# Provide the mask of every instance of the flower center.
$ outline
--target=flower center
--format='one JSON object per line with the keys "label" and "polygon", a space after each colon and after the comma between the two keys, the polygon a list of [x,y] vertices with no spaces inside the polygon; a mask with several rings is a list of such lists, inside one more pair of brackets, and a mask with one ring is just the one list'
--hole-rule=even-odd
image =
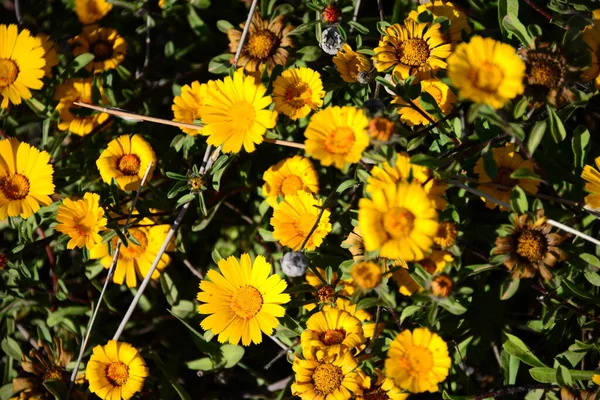
{"label": "flower center", "polygon": [[346,335],[346,331],[341,328],[339,329],[331,329],[321,333],[320,336],[320,340],[324,345],[329,346],[338,344],[342,343]]}
{"label": "flower center", "polygon": [[[517,180],[513,179],[510,175],[514,172],[511,168],[505,167],[499,167],[497,173],[496,182],[497,184],[511,188],[517,184]],[[508,190],[505,188],[499,188],[502,190]]]}
{"label": "flower center", "polygon": [[282,183],[281,191],[283,195],[294,195],[303,188],[303,182],[298,176],[292,175],[285,178]]}
{"label": "flower center", "polygon": [[328,152],[336,154],[344,154],[348,153],[354,144],[355,140],[355,136],[354,132],[351,128],[347,127],[341,127],[330,131],[330,132],[325,139],[324,147]]}
{"label": "flower center", "polygon": [[77,216],[73,219],[74,223],[74,227],[78,234],[83,236],[87,236],[91,233],[94,226],[94,222],[91,217],[92,216],[88,216],[82,215],[84,216]]}
{"label": "flower center", "polygon": [[363,395],[364,400],[388,400],[389,398],[386,391],[384,391],[381,387],[377,387],[377,388],[367,391],[364,392]]}
{"label": "flower center", "polygon": [[393,122],[386,118],[382,117],[378,117],[371,120],[369,124],[369,130],[370,136],[374,139],[382,141],[387,141],[395,131],[395,126]]}
{"label": "flower center", "polygon": [[331,393],[341,386],[343,375],[341,368],[330,364],[321,364],[316,367],[312,375],[313,384],[316,392],[321,395],[326,395]]}
{"label": "flower center", "polygon": [[43,378],[44,380],[55,379],[63,380],[63,369],[60,367],[54,366],[56,367],[50,367],[44,371]]}
{"label": "flower center", "polygon": [[130,176],[137,175],[139,171],[140,167],[140,159],[137,155],[131,154],[126,154],[119,158],[117,165],[118,165],[117,169],[125,175]]}
{"label": "flower center", "polygon": [[0,88],[5,88],[12,84],[16,79],[19,73],[19,69],[17,65],[13,60],[7,59],[0,59]]}
{"label": "flower center", "polygon": [[114,386],[123,386],[127,382],[129,375],[129,369],[127,365],[120,361],[116,361],[118,362],[113,362],[107,365],[106,370],[106,377],[109,382]]}
{"label": "flower center", "polygon": [[484,62],[477,68],[472,69],[469,75],[469,79],[476,88],[487,92],[496,92],[504,78],[503,72],[498,65],[488,62]]}
{"label": "flower center", "polygon": [[547,241],[544,235],[540,232],[533,230],[525,230],[519,235],[517,248],[516,252],[522,257],[527,259],[531,262],[537,262],[542,260],[547,248]]}
{"label": "flower center", "polygon": [[418,39],[409,39],[401,42],[398,51],[398,58],[401,63],[407,65],[416,67],[424,65],[428,59],[430,54],[429,46],[425,40],[416,38]]}
{"label": "flower center", "polygon": [[[330,303],[334,301],[335,297],[335,289],[330,285],[323,285],[317,292],[317,296],[320,302],[323,303]],[[0,260],[2,255],[0,253]]]}
{"label": "flower center", "polygon": [[443,247],[449,247],[453,245],[456,239],[457,235],[457,228],[455,224],[450,222],[445,221],[440,223],[438,227],[438,231],[434,240],[435,243]]}
{"label": "flower center", "polygon": [[144,253],[146,248],[148,244],[148,240],[145,232],[138,228],[130,228],[129,231],[130,235],[134,237],[140,244],[139,246],[131,241],[128,242],[128,246],[121,246],[119,254],[119,259],[128,260],[133,260],[137,259],[140,255]]}
{"label": "flower center", "polygon": [[251,56],[258,59],[265,59],[269,57],[273,49],[276,45],[277,39],[276,35],[272,32],[268,30],[262,30],[250,36],[248,43],[248,51]]}
{"label": "flower center", "polygon": [[104,61],[112,57],[113,53],[112,47],[110,43],[105,41],[100,41],[95,43],[92,47],[92,52],[95,56],[95,61]]}
{"label": "flower center", "polygon": [[253,318],[261,310],[263,303],[263,298],[260,292],[253,286],[248,285],[238,289],[231,298],[230,308],[233,313],[240,318],[248,320]]}
{"label": "flower center", "polygon": [[241,101],[232,106],[230,111],[230,115],[231,121],[238,134],[245,134],[251,129],[255,122],[256,118],[256,112],[252,104],[246,101]]}
{"label": "flower center", "polygon": [[413,213],[403,207],[399,207],[397,208],[393,208],[386,212],[383,218],[383,223],[385,231],[394,238],[404,238],[409,237],[413,229],[415,217]]}
{"label": "flower center", "polygon": [[301,83],[294,86],[291,86],[287,88],[285,95],[286,102],[293,108],[301,108],[306,105],[310,103],[312,93],[310,89],[306,83]]}
{"label": "flower center", "polygon": [[550,89],[558,87],[561,80],[561,71],[558,65],[550,60],[545,60],[532,63],[528,81],[532,85],[540,85]]}
{"label": "flower center", "polygon": [[410,375],[415,376],[424,374],[428,374],[431,370],[433,366],[433,356],[430,350],[426,348],[422,347],[415,346],[410,349],[405,357],[401,362]]}
{"label": "flower center", "polygon": [[30,189],[30,183],[27,177],[23,175],[19,174],[15,174],[12,176],[6,176],[0,179],[0,189],[8,200],[21,200],[25,198],[28,194]]}

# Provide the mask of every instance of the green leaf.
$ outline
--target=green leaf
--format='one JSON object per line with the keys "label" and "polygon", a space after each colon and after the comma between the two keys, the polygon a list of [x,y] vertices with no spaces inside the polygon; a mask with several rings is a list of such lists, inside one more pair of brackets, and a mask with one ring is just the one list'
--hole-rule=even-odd
{"label": "green leaf", "polygon": [[410,160],[410,164],[425,166],[431,168],[435,168],[439,166],[440,164],[440,160],[430,155],[424,154],[417,154],[413,156],[412,156]]}
{"label": "green leaf", "polygon": [[214,74],[220,75],[227,74],[231,67],[230,60],[231,62],[231,54],[223,54],[216,56],[210,60],[208,67],[208,71]]}
{"label": "green leaf", "polygon": [[241,346],[229,344],[224,344],[226,345],[221,346],[222,357],[225,362],[223,366],[225,368],[230,368],[234,366],[242,359],[245,352],[244,348]]}
{"label": "green leaf", "polygon": [[520,360],[510,354],[503,349],[501,355],[502,366],[504,373],[504,385],[515,385],[516,379],[520,365]]}
{"label": "green leaf", "polygon": [[358,183],[359,182],[354,179],[348,179],[340,184],[337,188],[336,191],[339,195],[340,194],[344,192],[350,188],[358,184]]}
{"label": "green leaf", "polygon": [[599,305],[599,299],[581,287],[573,283],[566,279],[562,281],[562,282],[567,290],[573,294],[581,298],[592,302]]}
{"label": "green leaf", "polygon": [[225,20],[220,20],[218,21],[217,22],[217,29],[221,32],[227,34],[228,30],[230,29],[234,29],[234,26],[229,22]]}
{"label": "green leaf", "polygon": [[507,300],[511,298],[518,291],[520,280],[516,279],[516,280],[509,277],[502,284],[500,290],[501,294],[500,295],[500,300]]}
{"label": "green leaf", "polygon": [[590,133],[586,127],[581,125],[575,129],[573,133],[572,144],[572,148],[574,156],[574,167],[582,168],[585,164],[585,160],[589,149]]}
{"label": "green leaf", "polygon": [[59,379],[48,379],[43,382],[43,386],[54,396],[55,400],[62,400],[67,399],[68,389],[63,381]]}
{"label": "green leaf", "polygon": [[513,117],[518,120],[519,119],[524,115],[526,111],[529,104],[529,100],[526,96],[522,96],[520,100],[518,101],[513,110]]}
{"label": "green leaf", "polygon": [[219,351],[216,345],[206,341],[203,335],[196,330],[185,321],[175,314],[170,310],[166,310],[176,318],[192,333],[199,339],[198,344],[199,342],[199,347],[201,351],[211,354],[219,354]]}
{"label": "green leaf", "polygon": [[8,336],[3,339],[1,343],[1,347],[5,354],[9,356],[18,361],[22,360],[21,359],[22,352],[17,341],[12,338]]}
{"label": "green leaf", "polygon": [[208,29],[204,21],[200,18],[196,12],[194,7],[189,3],[188,8],[187,19],[190,26],[194,32],[198,37],[205,37],[208,33]]}
{"label": "green leaf", "polygon": [[76,57],[72,62],[67,68],[67,70],[71,70],[74,74],[80,70],[86,66],[95,58],[94,54],[88,53],[83,53]]}
{"label": "green leaf", "polygon": [[516,185],[513,189],[511,193],[511,200],[510,202],[513,210],[518,213],[523,214],[527,212],[528,208],[528,202],[527,197],[524,191],[520,186]]}
{"label": "green leaf", "polygon": [[546,365],[542,362],[533,354],[522,340],[515,336],[505,332],[507,339],[503,344],[503,348],[507,351],[506,352],[522,361],[523,362],[528,365],[536,367],[546,367]]}
{"label": "green leaf", "polygon": [[505,16],[509,15],[514,16],[518,16],[519,4],[517,0],[498,0],[498,22],[502,32],[505,35],[507,35],[508,31],[503,25],[503,20]]}
{"label": "green leaf", "polygon": [[355,21],[350,21],[347,23],[359,32],[359,33],[364,34],[368,34],[370,30],[361,24]]}
{"label": "green leaf", "polygon": [[157,355],[151,351],[148,355],[149,358],[152,359],[161,372],[169,382],[178,395],[180,399],[185,400],[191,400],[192,398],[178,381],[177,378],[172,375],[169,369],[163,362],[158,355]]}
{"label": "green leaf", "polygon": [[160,274],[160,282],[163,293],[164,293],[168,303],[171,305],[173,305],[178,302],[179,298],[178,295],[178,291],[176,286],[166,271]]}
{"label": "green leaf", "polygon": [[[503,26],[508,31],[513,34],[526,46],[532,48],[534,44],[534,39],[531,35],[527,29],[520,21],[516,16],[506,15],[502,20],[501,26]],[[517,1],[515,0],[509,0],[512,1]]]}
{"label": "green leaf", "polygon": [[557,371],[557,379],[558,383],[562,386],[567,386],[569,387],[573,385],[573,382],[572,377],[569,371],[565,366],[561,365],[559,365]]}
{"label": "green leaf", "polygon": [[[532,368],[529,371],[532,378],[541,383],[558,383],[557,374],[557,370],[552,368],[544,367],[538,367]],[[592,377],[597,371],[568,370],[572,380],[579,381],[584,381],[592,379]]]}
{"label": "green leaf", "polygon": [[562,121],[556,113],[554,109],[548,105],[546,107],[549,114],[550,132],[555,143],[559,143],[563,141],[566,137],[566,131]]}
{"label": "green leaf", "polygon": [[422,306],[411,305],[404,308],[400,316],[400,323],[402,324],[406,318],[408,318],[413,315],[417,312],[422,309]]}
{"label": "green leaf", "polygon": [[460,315],[464,314],[467,310],[468,309],[461,304],[456,301],[449,298],[439,298],[435,300],[441,307],[445,309],[452,314],[456,315]]}
{"label": "green leaf", "polygon": [[492,153],[491,151],[487,151],[483,153],[483,159],[484,169],[488,176],[494,181],[496,180],[498,172],[498,169]]}
{"label": "green leaf", "polygon": [[322,51],[319,46],[309,45],[311,46],[306,46],[298,50],[297,53],[302,54],[301,59],[302,60],[308,62],[313,62],[317,60],[321,57],[322,53]]}
{"label": "green leaf", "polygon": [[0,399],[3,400],[10,400],[13,396],[14,392],[13,391],[13,386],[12,382],[2,386],[0,389]]}
{"label": "green leaf", "polygon": [[188,368],[192,370],[206,371],[210,371],[219,368],[220,364],[211,358],[209,357],[204,357],[199,359],[193,360],[185,363]]}
{"label": "green leaf", "polygon": [[541,180],[541,177],[529,169],[527,168],[519,168],[511,173],[510,177],[514,179],[522,179]]}
{"label": "green leaf", "polygon": [[57,325],[64,320],[67,316],[76,315],[82,315],[89,311],[89,308],[85,306],[68,306],[70,307],[59,308],[54,312],[50,313],[47,318],[47,324],[49,327],[53,327]]}

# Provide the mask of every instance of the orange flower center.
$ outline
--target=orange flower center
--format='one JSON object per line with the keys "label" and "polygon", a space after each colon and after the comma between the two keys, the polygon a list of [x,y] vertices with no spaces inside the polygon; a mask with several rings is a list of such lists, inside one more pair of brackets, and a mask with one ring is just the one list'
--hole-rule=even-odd
{"label": "orange flower center", "polygon": [[106,377],[109,382],[114,386],[123,386],[127,382],[129,375],[129,369],[127,365],[120,361],[116,361],[118,362],[113,362],[107,365],[106,370]]}
{"label": "orange flower center", "polygon": [[19,69],[17,65],[13,60],[7,59],[0,59],[0,88],[5,88],[12,84],[16,79],[19,73]]}
{"label": "orange flower center", "polygon": [[452,289],[453,285],[453,281],[449,276],[445,275],[440,275],[435,277],[431,285],[431,289],[433,294],[440,297],[447,297],[450,293]]}
{"label": "orange flower center", "polygon": [[95,43],[92,47],[92,52],[95,56],[95,61],[104,61],[112,57],[113,53],[113,49],[110,43],[105,41],[100,41]]}
{"label": "orange flower center", "polygon": [[398,51],[398,60],[403,64],[415,67],[422,66],[427,62],[430,52],[429,46],[425,40],[418,38],[413,39],[409,39],[401,42]]}
{"label": "orange flower center", "polygon": [[[497,173],[496,182],[497,184],[511,188],[517,184],[517,180],[513,179],[510,175],[514,172],[512,168],[506,167],[499,167]],[[507,190],[508,189],[502,188],[499,189],[503,190]]]}
{"label": "orange flower center", "polygon": [[303,188],[303,184],[302,179],[295,175],[290,175],[283,180],[281,187],[281,191],[283,195],[294,195]]}
{"label": "orange flower center", "polygon": [[394,122],[386,118],[382,117],[378,117],[371,120],[368,128],[371,138],[382,141],[387,141],[395,131],[395,126]]}
{"label": "orange flower center", "polygon": [[148,244],[148,240],[145,232],[138,228],[130,228],[129,231],[130,235],[134,237],[140,244],[139,246],[132,242],[133,241],[128,241],[128,246],[121,246],[119,254],[119,259],[128,260],[133,260],[137,259],[140,255],[144,253]]}
{"label": "orange flower center", "polygon": [[504,78],[504,73],[498,65],[485,61],[476,68],[472,69],[469,75],[469,79],[476,88],[487,92],[496,92],[502,83]]}
{"label": "orange flower center", "polygon": [[86,214],[81,216],[77,216],[73,218],[74,224],[74,228],[78,233],[79,235],[86,236],[91,233],[94,226],[94,221],[89,217],[86,218]]}
{"label": "orange flower center", "polygon": [[117,169],[125,175],[129,176],[133,176],[138,174],[140,169],[140,159],[137,155],[131,154],[126,154],[119,158],[117,165],[118,165]]}
{"label": "orange flower center", "polygon": [[231,298],[230,308],[233,313],[240,318],[248,320],[253,318],[261,310],[263,303],[263,298],[260,292],[253,286],[248,285],[238,289]]}
{"label": "orange flower center", "polygon": [[56,366],[54,367],[50,367],[44,371],[43,378],[44,380],[55,379],[63,380],[63,369],[60,367]]}
{"label": "orange flower center", "polygon": [[325,139],[324,146],[327,151],[331,153],[338,154],[345,154],[349,152],[354,144],[355,140],[355,134],[353,130],[349,127],[341,127],[330,131],[330,132]]}
{"label": "orange flower center", "polygon": [[277,39],[276,35],[272,32],[268,30],[262,30],[258,32],[251,35],[248,41],[248,51],[251,56],[255,58],[263,60],[269,57],[277,43]]}
{"label": "orange flower center", "polygon": [[293,108],[301,108],[311,102],[311,96],[312,92],[306,83],[301,83],[288,87],[285,94],[285,99],[288,105],[289,105]]}
{"label": "orange flower center", "polygon": [[383,218],[383,223],[385,231],[394,238],[406,238],[410,235],[414,227],[414,222],[415,218],[414,214],[404,207],[396,207],[387,211]]}
{"label": "orange flower center", "polygon": [[[335,289],[330,285],[323,285],[317,292],[317,296],[318,298],[321,303],[330,303],[334,301],[335,297]],[[2,256],[0,253],[0,257]]]}
{"label": "orange flower center", "polygon": [[331,329],[321,333],[320,336],[320,340],[324,345],[329,346],[338,344],[342,343],[346,335],[346,331],[342,328],[338,329]]}
{"label": "orange flower center", "polygon": [[516,253],[522,257],[527,259],[531,262],[538,262],[542,260],[547,249],[547,241],[545,237],[541,232],[534,230],[524,230],[519,236],[517,241],[518,243]]}
{"label": "orange flower center", "polygon": [[331,364],[321,364],[316,367],[312,375],[312,379],[315,391],[318,395],[326,395],[331,393],[341,386],[343,378],[343,373],[340,367],[335,366]]}
{"label": "orange flower center", "polygon": [[15,174],[12,176],[6,176],[0,179],[0,189],[8,200],[21,200],[25,198],[29,193],[30,187],[30,183],[27,177],[23,175],[19,174]]}
{"label": "orange flower center", "polygon": [[230,117],[233,127],[237,130],[238,134],[245,134],[251,129],[255,122],[256,118],[256,112],[252,104],[246,101],[242,101],[233,105],[230,111]]}
{"label": "orange flower center", "polygon": [[407,370],[410,375],[414,376],[418,376],[424,374],[428,374],[431,370],[433,366],[433,356],[430,350],[426,348],[416,346],[408,349],[405,356],[400,362],[403,367]]}
{"label": "orange flower center", "polygon": [[540,85],[550,89],[558,87],[561,80],[561,71],[557,63],[550,60],[539,60],[532,63],[529,76],[528,77],[528,82],[532,85]]}
{"label": "orange flower center", "polygon": [[386,391],[384,391],[381,387],[377,387],[377,388],[367,391],[364,392],[363,395],[364,400],[388,400],[389,398]]}

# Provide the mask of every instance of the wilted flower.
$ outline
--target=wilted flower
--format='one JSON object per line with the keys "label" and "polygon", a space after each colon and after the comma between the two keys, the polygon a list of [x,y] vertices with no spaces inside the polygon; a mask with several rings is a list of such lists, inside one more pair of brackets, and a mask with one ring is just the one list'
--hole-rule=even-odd
{"label": "wilted flower", "polygon": [[308,266],[308,261],[302,252],[293,251],[285,253],[282,260],[281,265],[282,270],[286,276],[293,277],[298,277],[304,275]]}
{"label": "wilted flower", "polygon": [[336,26],[332,26],[323,30],[321,39],[320,46],[326,53],[332,55],[336,55],[343,45],[344,41],[338,31]]}

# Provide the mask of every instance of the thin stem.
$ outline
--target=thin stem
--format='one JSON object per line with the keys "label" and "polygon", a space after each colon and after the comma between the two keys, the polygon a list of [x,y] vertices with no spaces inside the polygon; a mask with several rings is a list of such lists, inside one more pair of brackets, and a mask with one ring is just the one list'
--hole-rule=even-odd
{"label": "thin stem", "polygon": [[535,290],[555,300],[564,306],[574,311],[579,314],[583,315],[592,320],[600,324],[600,319],[595,316],[590,314],[584,310],[577,306],[561,298],[539,286],[532,283],[531,287]]}
{"label": "thin stem", "polygon": [[312,234],[315,232],[322,217],[326,208],[323,206],[320,211],[318,216],[307,236],[302,243],[300,248],[299,251],[302,251],[306,245]]}
{"label": "thin stem", "polygon": [[240,40],[234,59],[233,63],[233,67],[236,68],[242,50],[249,30],[251,23],[258,1],[259,0],[253,0],[246,21]]}
{"label": "thin stem", "polygon": [[[357,21],[359,10],[361,4],[361,0],[355,0],[355,6],[352,21],[355,22]],[[355,27],[351,25],[349,31],[349,33],[352,33],[354,28]]]}
{"label": "thin stem", "polygon": [[600,246],[600,241],[594,238],[575,229],[570,227],[549,218],[546,222],[551,225],[556,227],[560,229],[573,234],[598,246]]}
{"label": "thin stem", "polygon": [[411,105],[411,107],[425,118],[430,124],[434,124],[436,123],[431,116],[414,103],[410,98],[406,98],[407,102]]}
{"label": "thin stem", "polygon": [[549,389],[558,388],[558,386],[551,385],[545,384],[532,384],[534,385],[518,386],[506,387],[502,389],[471,397],[470,400],[480,400],[499,397],[504,396],[511,395],[536,389]]}
{"label": "thin stem", "polygon": [[20,8],[20,0],[14,0],[14,4],[15,14],[17,21],[20,26],[22,26],[23,22],[23,21]]}

